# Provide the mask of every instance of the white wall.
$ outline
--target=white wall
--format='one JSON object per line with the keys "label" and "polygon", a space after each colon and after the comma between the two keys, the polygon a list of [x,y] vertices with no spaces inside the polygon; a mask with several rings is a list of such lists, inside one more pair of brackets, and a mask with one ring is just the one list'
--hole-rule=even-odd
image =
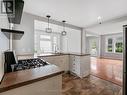
{"label": "white wall", "polygon": [[105,22],[100,25],[100,24],[90,27],[89,27],[85,30],[89,33],[90,32],[91,33],[95,33],[97,35],[101,35],[99,36],[100,42],[98,43],[100,43],[99,47],[100,45],[100,54],[99,52],[100,56],[101,57],[109,58],[116,59],[122,59],[123,55],[122,54],[114,53],[106,53],[105,50],[105,37],[107,36],[122,35],[123,29],[123,25],[126,25],[127,24],[127,20],[123,19],[125,20],[119,19],[121,20],[118,19],[114,19],[116,20],[110,21],[105,23]]}
{"label": "white wall", "polygon": [[34,19],[32,15],[27,14],[23,14],[22,17],[22,19],[20,25],[15,25],[15,29],[17,30],[21,30],[24,31],[24,34],[20,40],[13,40],[13,49],[16,50],[17,55],[18,54],[33,53],[34,51]]}
{"label": "white wall", "polygon": [[87,31],[90,32],[94,33],[98,35],[103,35],[117,33],[122,33],[123,31],[123,25],[126,25],[127,24],[127,20],[120,21],[116,20],[112,22],[109,21],[109,22],[96,25],[95,26],[86,28]]}
{"label": "white wall", "polygon": [[[73,29],[68,27],[64,28],[66,29],[67,35],[65,36],[60,36],[62,37],[61,40],[62,40],[61,43],[61,52],[70,52],[68,53],[75,52],[80,53],[81,51],[81,30]],[[35,28],[38,30],[44,30],[44,32],[46,27],[47,29],[47,22],[38,21],[34,21],[36,22]],[[63,27],[58,25],[52,24],[50,24],[51,29],[52,27],[53,32],[60,33],[63,31]]]}
{"label": "white wall", "polygon": [[[3,56],[4,58],[3,52],[9,49],[9,41],[5,35],[1,32],[1,29],[0,32],[0,82],[2,78],[4,73],[4,61]],[[4,17],[0,17],[0,29],[3,28],[8,28],[8,20],[5,15]]]}
{"label": "white wall", "polygon": [[123,53],[107,53],[106,50],[106,43],[105,45],[106,41],[106,37],[110,37],[108,36],[113,37],[123,36],[123,34],[121,33],[114,33],[116,34],[103,35],[101,37],[101,46],[100,57],[108,58],[117,59],[121,59],[122,61],[123,57]]}
{"label": "white wall", "polygon": [[[24,34],[22,38],[19,40],[17,40],[13,41],[13,49],[16,50],[17,55],[18,54],[27,54],[32,53],[33,55],[34,51],[34,21],[37,20],[42,21],[44,22],[39,25],[41,26],[36,26],[40,29],[42,26],[42,30],[45,30],[46,26],[47,28],[47,23],[44,23],[48,20],[47,19],[30,14],[27,13],[23,13],[23,14],[22,18],[21,23],[20,25],[16,25],[15,29],[20,30],[24,30]],[[62,47],[61,52],[76,52],[80,53],[81,51],[81,31],[78,27],[74,26],[71,29],[71,24],[70,26],[69,24],[70,27],[68,27],[66,28],[67,34],[67,36],[61,38],[63,39],[62,42],[63,43],[61,47]],[[61,33],[62,29],[63,30],[62,26],[57,25],[56,23],[56,26],[54,22],[51,24],[50,24],[53,30],[53,32],[57,32]],[[40,23],[39,21],[38,23]]]}
{"label": "white wall", "polygon": [[67,34],[64,38],[63,36],[62,45],[62,52],[65,52],[74,53],[72,52],[77,53],[81,53],[81,31],[67,28],[66,30],[67,32]]}

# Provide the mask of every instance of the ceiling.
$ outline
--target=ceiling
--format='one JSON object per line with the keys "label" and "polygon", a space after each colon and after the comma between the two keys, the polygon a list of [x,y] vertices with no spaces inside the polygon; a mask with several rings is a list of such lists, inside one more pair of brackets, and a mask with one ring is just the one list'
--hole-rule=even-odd
{"label": "ceiling", "polygon": [[127,15],[127,0],[24,0],[25,2],[25,4],[24,11],[30,13],[41,16],[45,17],[47,14],[51,15],[52,19],[59,21],[66,20],[67,22],[67,23],[81,27],[85,27],[98,23],[98,19],[97,21],[98,16],[100,16],[102,17],[102,21],[105,21],[120,17]]}
{"label": "ceiling", "polygon": [[121,21],[111,22],[105,23],[98,25],[88,28],[86,28],[87,33],[93,33],[97,35],[103,35],[117,33],[122,33],[123,31],[123,25],[127,25],[127,20],[123,20],[125,21]]}

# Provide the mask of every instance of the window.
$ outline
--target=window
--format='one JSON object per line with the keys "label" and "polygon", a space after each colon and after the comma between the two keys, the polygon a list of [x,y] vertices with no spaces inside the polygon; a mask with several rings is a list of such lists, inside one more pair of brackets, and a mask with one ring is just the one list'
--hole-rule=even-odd
{"label": "window", "polygon": [[108,38],[107,37],[107,42],[106,40],[107,44],[106,48],[107,46],[106,50],[107,52],[116,53],[122,53],[123,51],[123,42],[122,37],[118,36],[120,37],[117,36],[116,37]]}
{"label": "window", "polygon": [[107,51],[110,52],[114,51],[113,50],[113,39],[111,38],[109,38],[108,41]]}
{"label": "window", "polygon": [[51,43],[52,45],[51,40],[51,36],[47,35],[42,35],[41,33],[40,38],[40,51],[43,52],[52,52],[52,46]]}
{"label": "window", "polygon": [[118,53],[122,53],[123,51],[123,46],[122,37],[120,37],[116,39],[115,48],[115,52]]}
{"label": "window", "polygon": [[45,39],[50,40],[52,38],[48,35],[40,35],[40,39]]}
{"label": "window", "polygon": [[96,49],[96,41],[94,39],[92,42],[92,49]]}
{"label": "window", "polygon": [[44,32],[39,30],[38,32],[36,29],[35,34],[35,51],[38,53],[50,53],[59,51],[60,45],[60,34],[58,33],[52,33],[48,34],[50,33],[46,33]]}

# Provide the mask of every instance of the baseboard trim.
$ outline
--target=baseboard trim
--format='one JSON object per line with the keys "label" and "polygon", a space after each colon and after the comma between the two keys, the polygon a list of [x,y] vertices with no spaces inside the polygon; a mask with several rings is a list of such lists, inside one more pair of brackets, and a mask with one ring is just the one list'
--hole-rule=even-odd
{"label": "baseboard trim", "polygon": [[100,58],[106,59],[117,60],[121,60],[122,62],[123,59],[116,58],[104,57],[97,57]]}

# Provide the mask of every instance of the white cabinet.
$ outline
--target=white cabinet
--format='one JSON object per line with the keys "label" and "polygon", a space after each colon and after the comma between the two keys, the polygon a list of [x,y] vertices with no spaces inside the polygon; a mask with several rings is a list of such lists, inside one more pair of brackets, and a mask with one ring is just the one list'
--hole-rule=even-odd
{"label": "white cabinet", "polygon": [[60,70],[69,71],[69,59],[68,55],[61,55],[59,56],[53,56],[41,57],[43,59],[48,62],[52,64],[56,64],[55,65],[60,67],[62,69]]}
{"label": "white cabinet", "polygon": [[70,72],[75,74],[81,78],[88,76],[90,73],[90,56],[82,56],[70,55]]}
{"label": "white cabinet", "polygon": [[90,55],[86,56],[88,55],[81,56],[83,55],[79,56],[81,55],[73,55],[69,54],[71,55],[64,55],[52,56],[40,57],[43,59],[48,62],[52,64],[54,64],[59,67],[62,69],[60,70],[69,71],[70,71],[70,72],[75,74],[81,78],[88,76],[90,73]]}

